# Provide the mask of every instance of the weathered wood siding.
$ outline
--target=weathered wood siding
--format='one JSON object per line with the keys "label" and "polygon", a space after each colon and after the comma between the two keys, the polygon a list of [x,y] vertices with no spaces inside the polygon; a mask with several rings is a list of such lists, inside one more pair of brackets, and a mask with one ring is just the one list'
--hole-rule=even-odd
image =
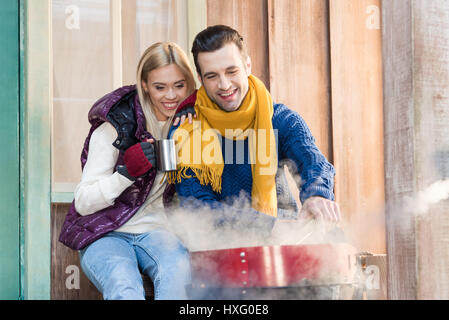
{"label": "weathered wood siding", "polygon": [[51,263],[52,267],[51,274],[51,300],[97,300],[102,299],[102,296],[95,287],[84,274],[80,266],[79,256],[78,251],[70,249],[58,241],[59,235],[65,216],[69,210],[70,204],[53,204],[52,209],[52,259]]}
{"label": "weathered wood siding", "polygon": [[418,211],[420,203],[416,202],[417,195],[435,182],[449,178],[449,107],[449,3],[445,1],[406,0],[402,1],[383,0],[383,29],[384,89],[386,174],[388,254],[389,273],[388,280],[389,297],[393,299],[449,299],[449,260],[448,240],[449,229],[449,201],[440,201],[422,212]]}
{"label": "weathered wood siding", "polygon": [[327,158],[332,162],[332,138],[330,92],[330,60],[328,20],[328,1],[324,0],[306,1],[268,1],[269,15],[268,37],[269,41],[269,57],[270,91],[276,101],[283,103],[299,113],[307,123],[313,134],[320,149]]}
{"label": "weathered wood siding", "polygon": [[360,249],[378,253],[385,253],[384,177],[383,126],[381,33],[380,22],[376,23],[376,19],[380,19],[380,1],[366,0],[351,1],[345,0],[331,0],[329,9],[330,27],[332,126],[334,164],[336,169],[336,196],[346,220],[347,228],[351,237]]}
{"label": "weathered wood siding", "polygon": [[247,45],[248,53],[251,58],[253,74],[260,78],[264,83],[269,88],[268,56],[267,13],[267,0],[251,0],[247,1],[233,0],[223,1],[211,0],[207,0],[207,25],[214,25],[221,24],[228,25],[239,31]]}

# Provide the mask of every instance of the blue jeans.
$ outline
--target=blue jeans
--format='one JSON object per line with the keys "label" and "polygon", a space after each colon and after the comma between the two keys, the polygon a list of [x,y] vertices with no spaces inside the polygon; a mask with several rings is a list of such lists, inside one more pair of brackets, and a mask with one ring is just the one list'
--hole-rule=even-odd
{"label": "blue jeans", "polygon": [[157,229],[150,232],[141,234],[134,234],[118,232],[110,232],[80,251],[80,258],[81,266],[85,274],[103,295],[105,300],[141,300],[146,299],[140,272],[147,274],[153,280],[155,299],[166,300],[187,299],[185,287],[191,282],[190,261],[188,251],[176,236],[163,229]]}

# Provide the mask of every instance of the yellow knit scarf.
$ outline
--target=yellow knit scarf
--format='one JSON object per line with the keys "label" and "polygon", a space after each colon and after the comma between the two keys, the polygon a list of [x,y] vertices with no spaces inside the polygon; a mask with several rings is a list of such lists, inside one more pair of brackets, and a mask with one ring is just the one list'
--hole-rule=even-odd
{"label": "yellow knit scarf", "polygon": [[186,121],[175,131],[174,138],[176,142],[178,154],[178,170],[168,175],[169,183],[181,182],[181,178],[192,178],[186,174],[187,169],[191,169],[202,185],[210,184],[214,192],[221,192],[221,178],[224,166],[223,158],[219,134],[229,139],[240,140],[248,138],[253,181],[252,188],[252,207],[258,211],[276,217],[277,213],[277,201],[275,179],[277,167],[277,157],[275,136],[272,125],[273,105],[271,96],[261,80],[250,74],[248,93],[237,111],[229,112],[224,111],[209,99],[203,86],[198,90],[195,108],[197,119],[191,124]]}

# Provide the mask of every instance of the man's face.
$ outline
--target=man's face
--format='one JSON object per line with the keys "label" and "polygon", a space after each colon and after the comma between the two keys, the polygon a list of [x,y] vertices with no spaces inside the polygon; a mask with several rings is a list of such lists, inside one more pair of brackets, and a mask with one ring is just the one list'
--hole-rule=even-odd
{"label": "man's face", "polygon": [[244,62],[237,46],[233,43],[228,43],[218,50],[211,52],[202,52],[198,54],[198,62],[202,73],[199,78],[206,91],[209,98],[225,111],[231,112],[237,110],[240,106],[248,91],[248,77],[251,73],[251,65],[249,57]]}

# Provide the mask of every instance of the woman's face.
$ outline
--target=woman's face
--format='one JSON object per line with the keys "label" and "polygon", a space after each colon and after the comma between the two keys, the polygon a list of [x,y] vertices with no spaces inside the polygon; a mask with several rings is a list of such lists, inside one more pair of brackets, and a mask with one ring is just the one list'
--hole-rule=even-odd
{"label": "woman's face", "polygon": [[177,106],[188,96],[186,79],[181,70],[176,64],[169,64],[169,65],[157,68],[148,73],[147,80],[142,82],[142,85],[145,92],[149,94],[150,99],[153,106],[153,110],[158,121],[162,121],[166,120],[175,113]]}

